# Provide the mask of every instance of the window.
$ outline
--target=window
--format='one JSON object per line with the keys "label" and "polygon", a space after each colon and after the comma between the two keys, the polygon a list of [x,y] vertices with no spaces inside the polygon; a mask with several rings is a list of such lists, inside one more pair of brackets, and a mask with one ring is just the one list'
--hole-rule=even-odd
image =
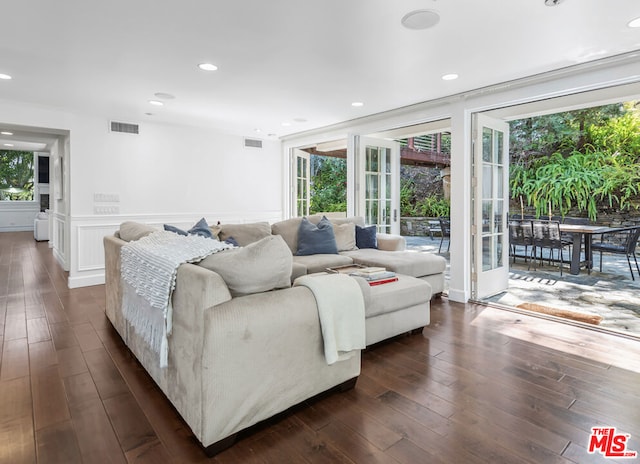
{"label": "window", "polygon": [[0,150],[0,200],[5,201],[34,201],[34,152]]}

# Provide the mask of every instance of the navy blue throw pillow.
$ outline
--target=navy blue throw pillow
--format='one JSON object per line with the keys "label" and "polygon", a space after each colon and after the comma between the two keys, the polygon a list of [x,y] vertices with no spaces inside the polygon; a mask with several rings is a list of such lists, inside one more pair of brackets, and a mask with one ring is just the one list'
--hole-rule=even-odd
{"label": "navy blue throw pillow", "polygon": [[356,247],[360,249],[369,248],[377,249],[377,238],[376,240],[377,229],[375,225],[370,226],[366,227],[361,227],[356,224]]}
{"label": "navy blue throw pillow", "polygon": [[187,232],[181,229],[174,226],[168,224],[164,224],[164,230],[167,231],[175,233],[179,235],[187,236],[188,234]]}
{"label": "navy blue throw pillow", "polygon": [[213,234],[208,224],[204,218],[200,219],[188,232],[189,234],[202,236],[206,238],[213,238]]}
{"label": "navy blue throw pillow", "polygon": [[225,243],[238,247],[240,246],[236,240],[233,236],[229,236],[226,240],[224,240]]}
{"label": "navy blue throw pillow", "polygon": [[317,254],[338,254],[337,245],[332,224],[324,215],[316,226],[303,216],[298,232],[298,246],[296,255],[303,256]]}

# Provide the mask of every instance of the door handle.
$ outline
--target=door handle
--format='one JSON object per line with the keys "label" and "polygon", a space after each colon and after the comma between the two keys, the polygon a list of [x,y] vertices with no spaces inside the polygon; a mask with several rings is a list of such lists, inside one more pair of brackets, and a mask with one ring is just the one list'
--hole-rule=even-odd
{"label": "door handle", "polygon": [[396,222],[397,222],[397,209],[394,209],[393,212],[393,221]]}

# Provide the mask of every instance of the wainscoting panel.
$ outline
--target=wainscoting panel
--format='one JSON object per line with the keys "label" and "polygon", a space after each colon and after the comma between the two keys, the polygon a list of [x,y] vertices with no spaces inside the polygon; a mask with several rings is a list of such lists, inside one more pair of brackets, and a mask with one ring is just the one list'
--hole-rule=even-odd
{"label": "wainscoting panel", "polygon": [[86,271],[104,270],[105,263],[103,242],[103,238],[108,235],[113,235],[119,226],[109,225],[79,225],[77,228],[77,240],[78,262],[77,270],[81,272]]}
{"label": "wainscoting panel", "polygon": [[[96,285],[104,283],[104,268],[105,264],[103,240],[105,236],[114,234],[119,228],[120,224],[126,221],[133,221],[147,224],[161,230],[164,224],[170,224],[185,229],[191,228],[201,217],[205,217],[211,226],[219,221],[226,224],[237,223],[247,223],[263,221],[272,223],[281,220],[282,216],[280,211],[268,211],[266,212],[253,212],[241,217],[235,214],[208,213],[201,215],[190,213],[183,213],[160,215],[155,214],[143,215],[112,215],[76,216],[71,219],[71,254],[70,259],[71,265],[68,282],[70,288]],[[60,247],[64,245],[64,221],[54,227],[54,238]]]}

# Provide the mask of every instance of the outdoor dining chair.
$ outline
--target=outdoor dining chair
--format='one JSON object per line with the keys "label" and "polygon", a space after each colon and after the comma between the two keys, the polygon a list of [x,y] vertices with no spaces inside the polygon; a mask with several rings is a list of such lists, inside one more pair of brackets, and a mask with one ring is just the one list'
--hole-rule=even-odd
{"label": "outdoor dining chair", "polygon": [[[531,220],[511,220],[509,223],[509,233],[510,253],[514,264],[517,256],[524,256],[526,262],[531,257],[529,254],[529,247],[533,252],[533,229]],[[524,247],[524,255],[518,255],[517,251],[517,247]],[[529,270],[530,268],[530,260],[529,262]]]}
{"label": "outdoor dining chair", "polygon": [[536,249],[540,251],[539,259],[543,264],[544,260],[543,253],[544,249],[549,249],[549,265],[554,259],[554,250],[558,250],[560,276],[562,277],[564,261],[563,254],[564,248],[569,245],[562,240],[560,229],[560,223],[556,221],[532,220],[533,235],[534,257]]}
{"label": "outdoor dining chair", "polygon": [[449,240],[447,248],[448,253],[450,249],[450,217],[440,217],[439,220],[441,231],[441,239],[438,253],[440,253],[445,238]]}
{"label": "outdoor dining chair", "polygon": [[638,273],[640,277],[640,269],[636,255],[636,249],[640,235],[640,225],[626,230],[609,234],[602,234],[601,241],[592,244],[591,248],[593,252],[599,252],[600,256],[600,272],[602,272],[602,257],[603,253],[626,255],[627,260],[633,281],[635,279],[630,257],[633,256]]}

